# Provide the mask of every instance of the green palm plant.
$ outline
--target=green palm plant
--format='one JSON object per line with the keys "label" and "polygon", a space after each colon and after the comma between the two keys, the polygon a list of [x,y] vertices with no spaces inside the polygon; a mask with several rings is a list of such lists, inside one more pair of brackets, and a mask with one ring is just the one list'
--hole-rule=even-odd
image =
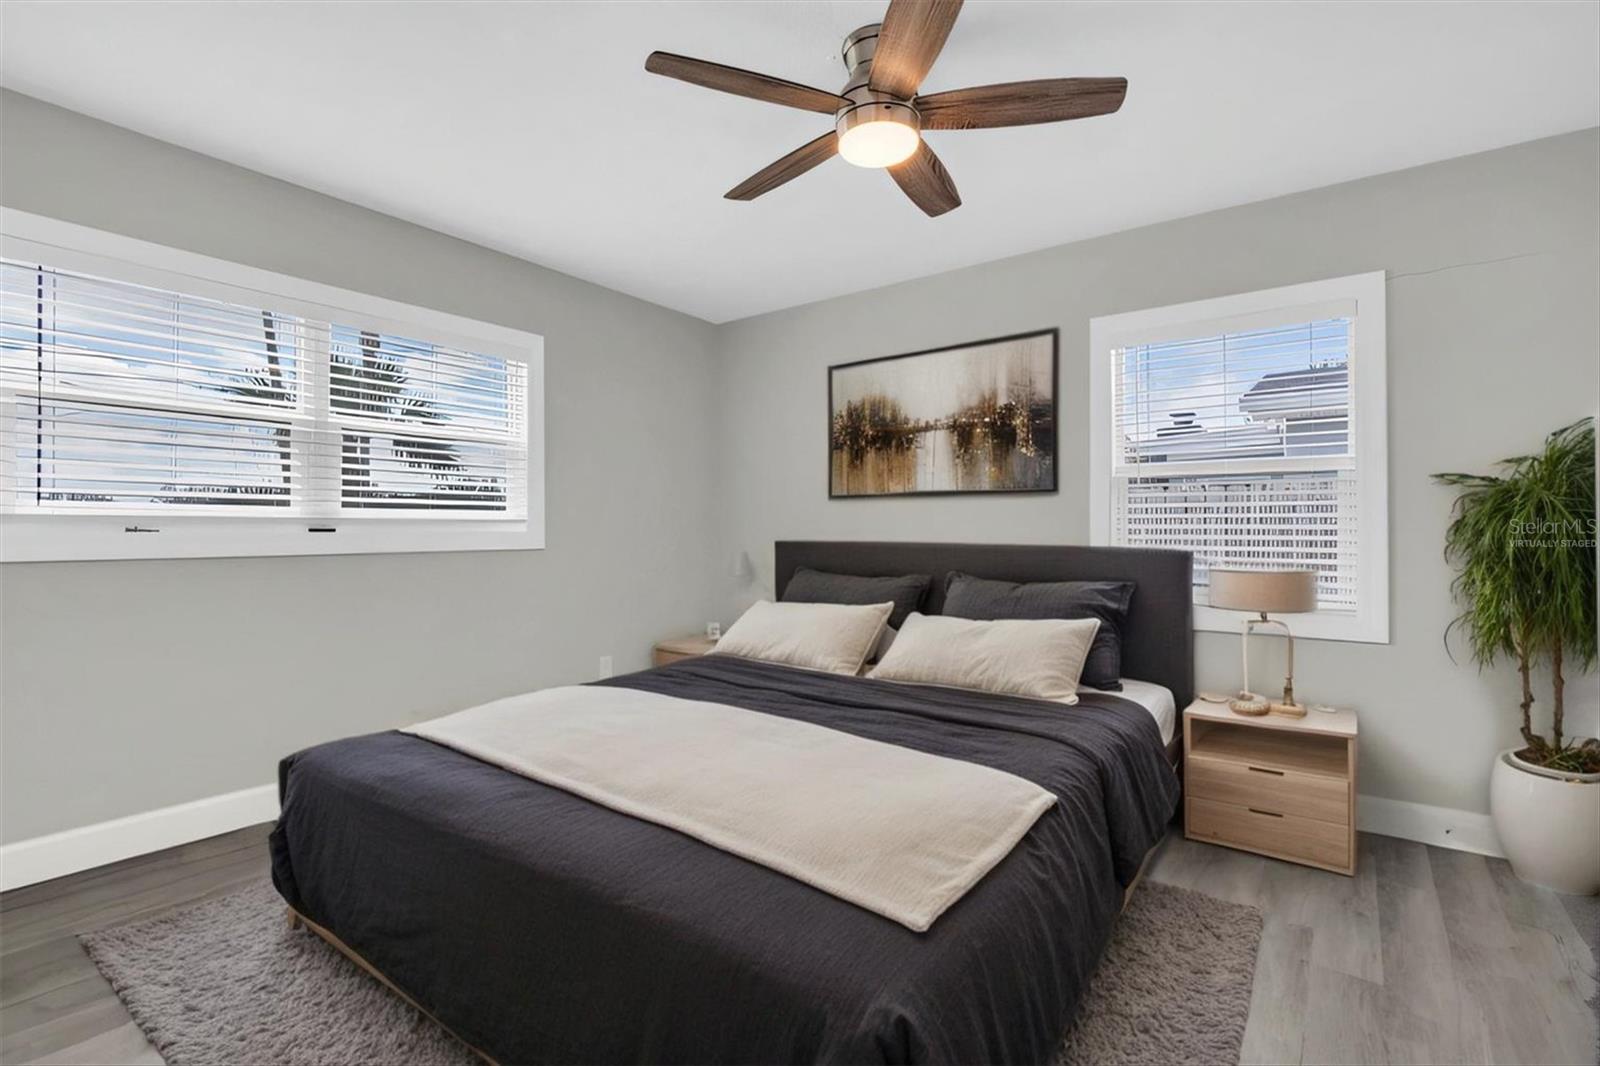
{"label": "green palm plant", "polygon": [[[1434,480],[1460,489],[1446,534],[1445,557],[1458,570],[1451,589],[1463,610],[1446,631],[1462,630],[1480,667],[1494,665],[1502,656],[1516,661],[1521,681],[1521,736],[1526,746],[1518,756],[1537,765],[1569,772],[1600,772],[1600,743],[1569,744],[1564,735],[1565,670],[1573,664],[1586,671],[1596,663],[1595,434],[1593,420],[1587,418],[1549,434],[1540,452],[1499,461],[1497,474],[1435,473]],[[1552,740],[1533,730],[1531,666],[1548,661],[1552,671]]]}

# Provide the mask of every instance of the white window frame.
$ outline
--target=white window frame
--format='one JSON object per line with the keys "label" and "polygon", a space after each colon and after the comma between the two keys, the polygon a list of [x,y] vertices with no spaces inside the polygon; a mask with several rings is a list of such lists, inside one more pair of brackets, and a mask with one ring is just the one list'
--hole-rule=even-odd
{"label": "white window frame", "polygon": [[[0,208],[0,256],[42,262],[59,268],[233,302],[248,301],[274,311],[426,340],[526,363],[527,509],[525,520],[341,515],[334,519],[281,516],[138,515],[137,523],[125,515],[0,513],[0,562],[311,555],[541,549],[545,546],[544,449],[544,343],[541,335],[268,271],[17,210]],[[128,533],[129,526],[156,528],[159,532]],[[332,526],[336,532],[312,532]]]}
{"label": "white window frame", "polygon": [[[1387,460],[1386,273],[1379,271],[1095,318],[1090,320],[1090,541],[1096,545],[1113,545],[1112,473],[1116,447],[1113,411],[1113,353],[1125,347],[1306,321],[1333,307],[1355,306],[1350,335],[1350,432],[1357,462],[1359,529],[1356,612],[1316,612],[1286,618],[1298,638],[1371,643],[1389,643],[1389,566]],[[1245,615],[1195,603],[1195,630],[1238,633]]]}

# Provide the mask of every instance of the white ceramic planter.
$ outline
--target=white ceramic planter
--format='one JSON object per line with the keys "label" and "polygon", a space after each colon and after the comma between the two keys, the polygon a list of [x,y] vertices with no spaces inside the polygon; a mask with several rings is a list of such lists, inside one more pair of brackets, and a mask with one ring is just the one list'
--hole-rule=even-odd
{"label": "white ceramic planter", "polygon": [[1600,780],[1565,779],[1521,768],[1509,748],[1496,758],[1491,777],[1490,811],[1501,845],[1519,878],[1563,893],[1587,895],[1600,891]]}

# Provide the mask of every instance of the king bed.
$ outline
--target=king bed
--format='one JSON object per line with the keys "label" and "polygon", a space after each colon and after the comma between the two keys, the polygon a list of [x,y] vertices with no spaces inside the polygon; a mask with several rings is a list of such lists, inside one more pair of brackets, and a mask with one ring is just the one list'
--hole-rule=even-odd
{"label": "king bed", "polygon": [[[827,673],[722,655],[700,657],[582,687],[588,702],[724,715],[712,721],[755,726],[753,747],[729,743],[723,770],[735,781],[774,729],[839,744],[839,776],[817,773],[814,809],[842,841],[873,813],[894,828],[894,799],[844,766],[928,766],[1015,783],[1047,796],[1007,842],[920,924],[751,849],[724,842],[699,822],[641,815],[613,791],[517,772],[513,760],[477,757],[442,733],[385,732],[328,743],[285,757],[280,766],[281,817],[271,837],[273,880],[295,919],[304,921],[491,1060],[502,1062],[1036,1062],[1050,1059],[1072,1019],[1122,904],[1178,803],[1178,780],[1150,692],[1163,691],[1180,708],[1192,695],[1190,558],[1186,553],[1085,547],[779,541],[775,574],[779,597],[801,567],[844,575],[931,574],[923,612],[939,614],[946,575],[957,572],[1013,582],[1121,581],[1136,587],[1120,636],[1129,696],[1082,689],[1075,704]],[[700,779],[718,776],[714,743],[680,748]],[[949,792],[951,829],[980,804],[972,793]],[[675,763],[670,735],[656,733],[640,745]],[[856,764],[853,745],[892,759]],[[866,798],[855,808],[839,807],[839,791]],[[942,826],[904,825],[908,837]],[[630,764],[647,781],[658,767]]]}

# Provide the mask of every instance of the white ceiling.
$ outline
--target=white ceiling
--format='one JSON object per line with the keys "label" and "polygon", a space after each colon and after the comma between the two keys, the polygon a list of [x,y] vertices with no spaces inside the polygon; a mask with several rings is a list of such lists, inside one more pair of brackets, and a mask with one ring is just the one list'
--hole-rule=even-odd
{"label": "white ceiling", "polygon": [[836,90],[845,78],[836,51],[845,32],[882,17],[883,1],[553,3],[50,3],[4,0],[0,83],[26,94],[718,322],[1118,230],[1600,124],[1600,3],[968,3],[925,87],[930,91],[1047,76],[1124,75],[1132,82],[1125,107],[1112,116],[1046,126],[929,134],[960,189],[965,206],[937,220],[922,216],[885,176],[834,160],[757,201],[736,204],[721,194],[758,168],[829,128],[829,118],[734,97],[646,74],[642,62],[652,48],[685,53]]}

